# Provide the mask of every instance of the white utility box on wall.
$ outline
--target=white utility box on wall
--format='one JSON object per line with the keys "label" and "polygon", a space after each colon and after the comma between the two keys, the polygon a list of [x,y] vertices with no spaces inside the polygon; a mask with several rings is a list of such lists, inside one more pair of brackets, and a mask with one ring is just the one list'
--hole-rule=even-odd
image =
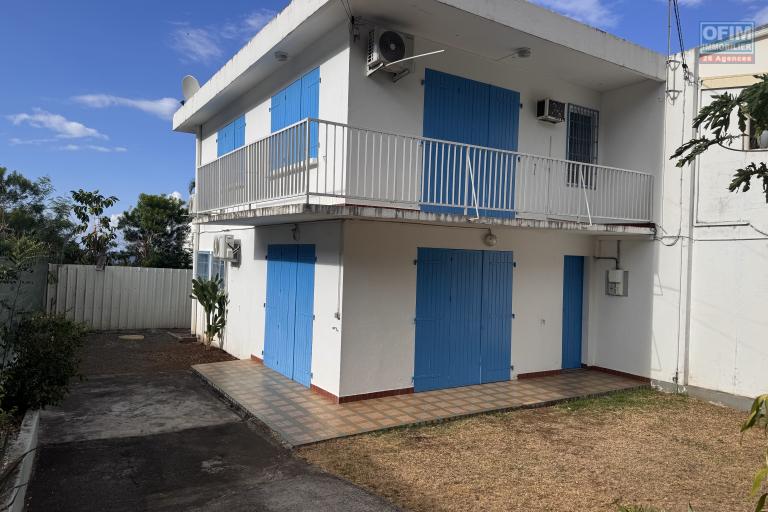
{"label": "white utility box on wall", "polygon": [[624,297],[628,296],[628,271],[619,269],[615,269],[606,271],[606,295],[613,296],[620,296]]}

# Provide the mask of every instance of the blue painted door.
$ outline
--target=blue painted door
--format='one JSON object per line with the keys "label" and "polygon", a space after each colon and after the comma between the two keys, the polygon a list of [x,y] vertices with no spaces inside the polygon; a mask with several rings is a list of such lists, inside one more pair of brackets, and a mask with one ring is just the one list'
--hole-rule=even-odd
{"label": "blue painted door", "polygon": [[[425,75],[423,135],[429,138],[512,151],[517,150],[519,122],[519,93],[449,74],[427,69]],[[511,154],[501,159],[498,154],[476,149],[465,149],[439,142],[426,141],[424,149],[424,172],[422,184],[422,210],[455,213],[463,211],[462,205],[472,205],[476,194],[479,203],[494,209],[481,209],[481,215],[512,215],[498,210],[514,208],[514,173],[515,159]]]}
{"label": "blue painted door", "polygon": [[455,387],[510,379],[511,337],[512,253],[429,248],[420,248],[418,252],[417,271],[416,334],[414,385],[416,391]]}
{"label": "blue painted door", "polygon": [[483,257],[482,326],[481,332],[482,376],[482,383],[509,380],[511,363],[512,302],[513,270],[513,256],[512,252],[492,251],[484,251]]}
{"label": "blue painted door", "polygon": [[264,361],[267,366],[290,378],[299,382],[308,387],[311,380],[311,360],[314,288],[315,245],[269,245],[267,259],[267,292],[265,320]]}
{"label": "blue painted door", "polygon": [[584,267],[584,256],[564,256],[563,304],[562,351],[562,369],[573,369],[581,367],[582,341],[583,295]]}

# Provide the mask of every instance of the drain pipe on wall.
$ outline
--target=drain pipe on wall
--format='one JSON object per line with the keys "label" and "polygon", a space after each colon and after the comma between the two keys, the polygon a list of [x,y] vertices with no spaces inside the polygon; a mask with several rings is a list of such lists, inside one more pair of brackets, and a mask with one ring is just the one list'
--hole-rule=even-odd
{"label": "drain pipe on wall", "polygon": [[[689,381],[691,327],[692,317],[691,313],[692,301],[692,274],[694,243],[694,231],[697,220],[698,212],[696,207],[698,202],[698,191],[696,186],[699,156],[691,164],[690,168],[689,205],[688,234],[686,281],[684,353],[683,358],[683,386],[687,388]],[[700,102],[700,91],[699,68],[700,50],[696,47],[693,51],[694,58],[693,87],[693,97],[692,116],[698,115]],[[700,130],[692,127],[692,138],[698,138]]]}
{"label": "drain pipe on wall", "polygon": [[[196,134],[195,157],[195,169],[194,173],[195,181],[195,210],[199,202],[197,195],[199,184],[198,170],[201,164],[202,140],[202,125],[197,127]],[[199,243],[201,230],[199,222],[195,222],[195,230],[193,236],[193,257],[192,261],[193,273],[193,277],[197,269],[197,254],[199,250]],[[196,299],[192,298],[194,306],[192,314],[192,333],[197,334],[197,328],[198,308]]]}
{"label": "drain pipe on wall", "polygon": [[593,257],[594,260],[610,260],[614,261],[614,268],[618,271],[621,267],[620,263],[621,259],[621,240],[616,240],[616,257],[601,256],[602,252],[602,240],[597,240],[598,247],[596,252],[598,255]]}

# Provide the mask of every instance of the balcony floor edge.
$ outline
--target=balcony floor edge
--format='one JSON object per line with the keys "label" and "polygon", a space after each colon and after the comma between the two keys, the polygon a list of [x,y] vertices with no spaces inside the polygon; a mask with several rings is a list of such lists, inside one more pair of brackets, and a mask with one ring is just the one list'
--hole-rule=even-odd
{"label": "balcony floor edge", "polygon": [[323,220],[358,219],[441,225],[472,225],[494,227],[512,227],[530,229],[578,232],[612,235],[654,236],[654,228],[652,223],[600,223],[594,220],[591,226],[585,218],[582,222],[563,219],[553,219],[529,218],[521,216],[510,218],[482,217],[475,219],[460,214],[427,212],[418,210],[346,204],[342,205],[289,204],[276,206],[231,209],[197,214],[192,223],[206,225],[251,225],[255,226],[303,222]]}

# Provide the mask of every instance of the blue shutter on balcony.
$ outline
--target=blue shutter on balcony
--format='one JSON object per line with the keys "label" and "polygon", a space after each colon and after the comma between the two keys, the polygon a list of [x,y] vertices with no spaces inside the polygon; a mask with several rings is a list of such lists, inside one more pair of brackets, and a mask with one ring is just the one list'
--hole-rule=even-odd
{"label": "blue shutter on balcony", "polygon": [[234,150],[234,125],[230,123],[219,130],[217,136],[217,156],[221,156]]}
{"label": "blue shutter on balcony", "polygon": [[280,128],[296,123],[302,119],[301,110],[301,92],[302,94],[301,80],[297,80],[288,86],[285,90],[285,116],[284,125]]}
{"label": "blue shutter on balcony", "polygon": [[233,149],[239,148],[245,145],[245,116],[241,116],[233,122]]}
{"label": "blue shutter on balcony", "polygon": [[[301,118],[319,118],[319,93],[320,75],[319,68],[315,68],[303,76],[301,80]],[[318,154],[318,147],[319,143],[318,136],[318,127],[317,123],[310,123],[310,143],[309,154],[311,158],[316,158]]]}
{"label": "blue shutter on balcony", "polygon": [[285,119],[285,88],[272,96],[271,101],[270,114],[271,112],[271,131],[275,132],[286,126]]}
{"label": "blue shutter on balcony", "polygon": [[217,134],[217,156],[221,156],[245,145],[245,117],[240,115],[240,117],[220,129]]}
{"label": "blue shutter on balcony", "polygon": [[319,117],[319,89],[320,77],[319,68],[315,68],[271,97],[271,127],[272,133],[308,117]]}

